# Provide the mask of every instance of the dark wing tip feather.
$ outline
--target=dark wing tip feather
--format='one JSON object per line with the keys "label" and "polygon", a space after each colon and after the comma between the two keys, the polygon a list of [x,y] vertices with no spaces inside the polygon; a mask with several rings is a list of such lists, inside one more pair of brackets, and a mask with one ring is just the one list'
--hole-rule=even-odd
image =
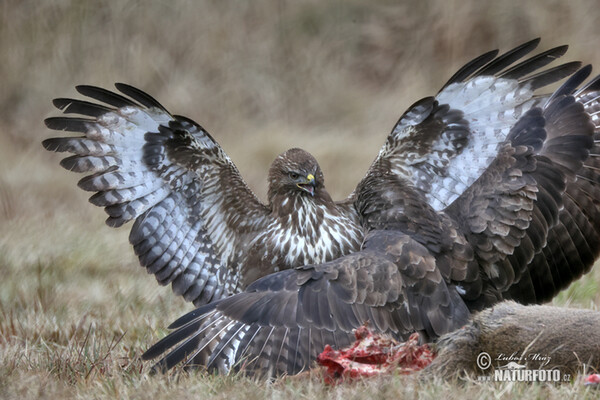
{"label": "dark wing tip feather", "polygon": [[538,46],[541,39],[540,38],[536,38],[517,47],[497,57],[479,70],[476,74],[479,75],[494,75],[531,52]]}
{"label": "dark wing tip feather", "polygon": [[[191,351],[190,349],[194,349],[202,338],[195,336],[191,336],[187,341],[180,345],[178,347],[156,363],[152,368],[153,370],[158,372],[162,371],[166,371],[172,368],[179,363],[183,361],[190,355]],[[160,349],[162,354],[167,349]]]}
{"label": "dark wing tip feather", "polygon": [[222,300],[217,300],[210,303],[197,308],[194,310],[186,314],[179,318],[168,326],[168,329],[176,329],[181,327],[191,322],[215,309],[216,307]]}
{"label": "dark wing tip feather", "polygon": [[67,98],[57,98],[52,101],[55,106],[65,114],[79,114],[94,117],[98,117],[106,113],[113,111],[114,110],[103,105],[92,103],[86,101],[78,100]]}
{"label": "dark wing tip feather", "polygon": [[79,85],[75,87],[79,93],[83,95],[113,106],[118,108],[132,106],[138,106],[140,105],[127,98],[111,91],[99,87],[87,85]]}
{"label": "dark wing tip feather", "polygon": [[551,95],[548,100],[546,104],[551,104],[554,99],[564,95],[569,95],[573,93],[581,83],[582,83],[588,78],[592,71],[592,66],[588,64],[578,70]]}
{"label": "dark wing tip feather", "polygon": [[600,75],[597,75],[583,86],[576,92],[576,95],[579,95],[583,93],[600,91]]}
{"label": "dark wing tip feather", "polygon": [[60,138],[50,138],[42,141],[42,145],[46,150],[51,151],[59,151],[61,144]]}
{"label": "dark wing tip feather", "polygon": [[54,130],[76,132],[86,133],[88,129],[87,124],[91,122],[91,120],[83,118],[61,117],[51,117],[44,120],[45,125],[50,129]]}
{"label": "dark wing tip feather", "polygon": [[577,61],[566,63],[522,79],[522,83],[530,83],[532,90],[535,90],[554,83],[572,74],[580,68],[582,63]]}
{"label": "dark wing tip feather", "polygon": [[148,360],[156,358],[177,344],[193,336],[193,333],[197,331],[201,324],[201,320],[197,320],[180,329],[176,330],[163,338],[148,349],[143,353],[142,358],[144,360]]}
{"label": "dark wing tip feather", "polygon": [[499,76],[509,79],[518,79],[547,65],[564,55],[568,49],[568,45],[563,45],[548,50],[531,57],[506,70],[502,72]]}
{"label": "dark wing tip feather", "polygon": [[149,108],[158,108],[168,113],[168,111],[158,101],[148,94],[141,90],[130,85],[123,83],[115,83],[115,87],[121,92],[126,95],[130,97],[141,104]]}
{"label": "dark wing tip feather", "polygon": [[485,53],[469,62],[459,69],[447,82],[440,90],[440,92],[448,86],[454,83],[463,81],[482,67],[491,61],[495,58],[499,51],[500,50],[493,50]]}

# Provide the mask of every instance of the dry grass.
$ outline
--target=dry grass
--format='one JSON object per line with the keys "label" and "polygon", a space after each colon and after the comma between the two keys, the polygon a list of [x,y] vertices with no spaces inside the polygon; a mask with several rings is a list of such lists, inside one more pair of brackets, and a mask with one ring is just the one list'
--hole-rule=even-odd
{"label": "dry grass", "polygon": [[[149,376],[138,358],[142,351],[165,332],[164,327],[190,307],[142,273],[127,242],[127,229],[113,230],[103,225],[104,214],[87,203],[85,194],[75,187],[77,177],[58,168],[58,156],[44,152],[39,142],[50,135],[41,122],[52,113],[51,98],[75,95],[73,85],[84,83],[108,86],[120,80],[146,89],[172,110],[201,122],[219,141],[239,167],[252,188],[264,199],[266,169],[277,153],[294,146],[306,148],[319,159],[334,197],[344,198],[365,171],[397,117],[412,102],[435,91],[467,59],[496,46],[505,49],[536,36],[543,36],[544,47],[567,43],[573,46],[568,58],[599,64],[600,11],[595,1],[533,1],[521,6],[498,2],[428,1],[424,2],[294,1],[223,2],[219,1],[100,1],[50,0],[45,2],[6,0],[0,4],[0,80],[0,336],[0,398],[249,398],[385,398],[494,397],[559,398],[591,395],[578,383],[555,386],[534,385],[421,382],[411,377],[393,377],[334,388],[324,387],[318,379],[288,380],[266,385],[238,377],[188,376]],[[598,302],[600,275],[596,270],[556,299],[555,303],[589,308]]]}

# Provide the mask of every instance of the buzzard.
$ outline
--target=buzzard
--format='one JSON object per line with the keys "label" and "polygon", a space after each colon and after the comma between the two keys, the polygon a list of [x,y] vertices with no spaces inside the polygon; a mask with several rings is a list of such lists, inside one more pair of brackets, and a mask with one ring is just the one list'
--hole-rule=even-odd
{"label": "buzzard", "polygon": [[[415,330],[430,341],[465,324],[471,313],[508,298],[525,304],[546,302],[581,275],[589,271],[600,251],[600,76],[585,82],[592,69],[575,61],[547,69],[543,68],[566,52],[566,45],[525,58],[538,45],[538,38],[500,55],[494,50],[471,61],[454,74],[437,95],[417,101],[400,118],[372,166],[351,197],[366,235],[359,251],[322,263],[314,263],[268,275],[250,284],[245,291],[197,308],[169,326],[175,330],[145,352],[145,360],[163,356],[154,367],[165,370],[179,363],[227,372],[234,369],[267,376],[298,373],[309,366],[326,344],[341,348],[353,342],[352,330],[368,322],[373,330],[404,340]],[[544,95],[538,89],[568,77],[557,90]]]}
{"label": "buzzard", "polygon": [[79,93],[105,104],[62,98],[54,99],[55,106],[67,114],[75,113],[83,117],[54,117],[44,120],[50,129],[80,132],[85,136],[49,138],[42,143],[47,150],[74,153],[60,163],[67,170],[92,173],[77,184],[84,190],[96,192],[90,199],[93,204],[103,207],[108,214],[107,224],[116,228],[135,218],[129,238],[141,264],[163,285],[171,283],[173,291],[198,306],[238,292],[260,277],[284,269],[329,261],[359,249],[363,239],[363,230],[352,198],[336,203],[326,191],[322,172],[316,160],[306,151],[294,148],[278,156],[271,165],[268,176],[268,204],[262,204],[244,182],[236,167],[218,144],[201,126],[186,118],[169,114],[161,104],[140,90],[124,84],[116,84],[117,89],[130,98],[93,86],[77,86]]}

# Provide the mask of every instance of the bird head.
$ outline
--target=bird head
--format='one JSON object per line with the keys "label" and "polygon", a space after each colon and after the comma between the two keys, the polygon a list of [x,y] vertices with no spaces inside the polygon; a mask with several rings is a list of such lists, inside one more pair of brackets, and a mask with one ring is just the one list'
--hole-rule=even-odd
{"label": "bird head", "polygon": [[324,187],[323,182],[323,175],[319,166],[315,158],[307,152],[300,149],[295,148],[287,151],[278,156],[273,162],[269,171],[269,200],[271,200],[276,196],[306,196],[313,197],[317,196]]}

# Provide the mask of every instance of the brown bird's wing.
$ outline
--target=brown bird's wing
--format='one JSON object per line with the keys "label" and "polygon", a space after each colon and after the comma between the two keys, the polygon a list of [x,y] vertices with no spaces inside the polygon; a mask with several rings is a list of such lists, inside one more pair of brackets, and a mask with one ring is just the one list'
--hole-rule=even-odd
{"label": "brown bird's wing", "polygon": [[[473,248],[481,272],[482,286],[462,285],[463,297],[471,309],[480,309],[507,298],[526,303],[547,301],[574,280],[589,270],[600,253],[600,215],[598,205],[600,198],[600,170],[596,169],[598,149],[593,139],[598,128],[591,119],[598,96],[598,77],[578,90],[591,71],[591,66],[586,66],[578,70],[558,89],[550,95],[536,97],[536,105],[521,115],[499,147],[496,154],[485,170],[443,211],[456,222]],[[542,73],[533,78],[521,79],[527,85],[543,76],[546,83],[548,75]]]}
{"label": "brown bird's wing", "polygon": [[[373,231],[366,240],[363,250],[324,264],[307,266],[270,275],[255,282],[245,292],[198,309],[181,318],[172,325],[176,330],[153,346],[144,355],[145,360],[155,358],[172,349],[154,368],[167,369],[180,362],[190,365],[201,365],[224,372],[234,368],[265,376],[297,373],[309,367],[327,343],[338,348],[350,344],[353,339],[352,331],[367,322],[375,331],[389,333],[397,337],[405,337],[416,330],[432,338],[459,327],[466,322],[469,312],[455,290],[449,288],[436,265],[436,260],[425,248],[406,235],[396,231]],[[217,336],[222,339],[206,356],[205,350]]]}
{"label": "brown bird's wing", "polygon": [[[555,82],[571,74],[578,69],[581,63],[570,62],[541,72],[537,71],[564,54],[568,46],[556,47],[511,66],[535,49],[540,39],[535,39],[499,56],[497,50],[489,52],[466,64],[448,81],[436,96],[425,98],[415,103],[400,117],[365,177],[383,172],[397,175],[425,194],[427,202],[437,211],[445,209],[476,181],[494,160],[512,128],[527,111],[542,101],[534,94],[537,89]],[[352,194],[348,201],[355,199]]]}
{"label": "brown bird's wing", "polygon": [[135,218],[129,238],[141,263],[163,286],[171,282],[173,291],[198,305],[226,296],[239,290],[237,263],[240,254],[256,232],[265,227],[268,210],[247,187],[235,166],[215,140],[199,125],[185,117],[173,116],[153,98],[137,89],[124,84],[116,84],[117,89],[128,97],[92,86],[78,86],[76,90],[99,103],[70,99],[55,99],[54,104],[66,114],[78,114],[82,117],[57,117],[45,119],[50,129],[82,132],[83,136],[50,138],[42,143],[47,150],[74,153],[60,164],[70,171],[92,173],[79,181],[79,186],[84,190],[96,192],[90,199],[93,204],[104,207],[109,216],[107,225],[117,227]]}
{"label": "brown bird's wing", "polygon": [[[568,46],[560,46],[520,61],[540,43],[537,38],[499,56],[497,51],[487,53],[468,63],[455,74],[435,97],[426,98],[416,103],[400,118],[360,186],[372,176],[391,174],[403,179],[407,185],[424,194],[426,203],[435,210],[448,215],[472,247],[481,270],[481,278],[460,286],[471,307],[480,308],[506,297],[527,303],[547,301],[561,289],[590,269],[600,250],[599,190],[598,147],[593,141],[593,135],[598,135],[598,77],[579,89],[590,72],[590,66],[580,69],[580,62],[571,62],[545,70],[541,69],[566,52]],[[572,77],[553,94],[540,96],[537,90],[568,76]],[[356,202],[356,191],[348,201]]]}
{"label": "brown bird's wing", "polygon": [[[505,296],[527,304],[544,302],[549,300],[573,281],[589,271],[600,252],[600,125],[598,117],[600,110],[600,77],[596,77],[580,89],[573,93],[562,94],[543,111],[549,117],[546,126],[549,138],[541,153],[559,167],[565,178],[566,187],[558,203],[559,209],[558,214],[552,217],[553,225],[549,227],[545,245],[533,247],[529,242],[534,243],[529,228],[524,243],[535,248],[533,258],[521,275],[509,289]],[[518,257],[523,257],[518,251],[506,258],[511,265],[519,264]],[[532,228],[542,220],[537,213],[531,224]],[[586,141],[586,146],[580,146],[577,142]],[[586,131],[585,139],[577,136]],[[590,147],[590,139],[594,139]],[[586,136],[592,130],[592,135]]]}

